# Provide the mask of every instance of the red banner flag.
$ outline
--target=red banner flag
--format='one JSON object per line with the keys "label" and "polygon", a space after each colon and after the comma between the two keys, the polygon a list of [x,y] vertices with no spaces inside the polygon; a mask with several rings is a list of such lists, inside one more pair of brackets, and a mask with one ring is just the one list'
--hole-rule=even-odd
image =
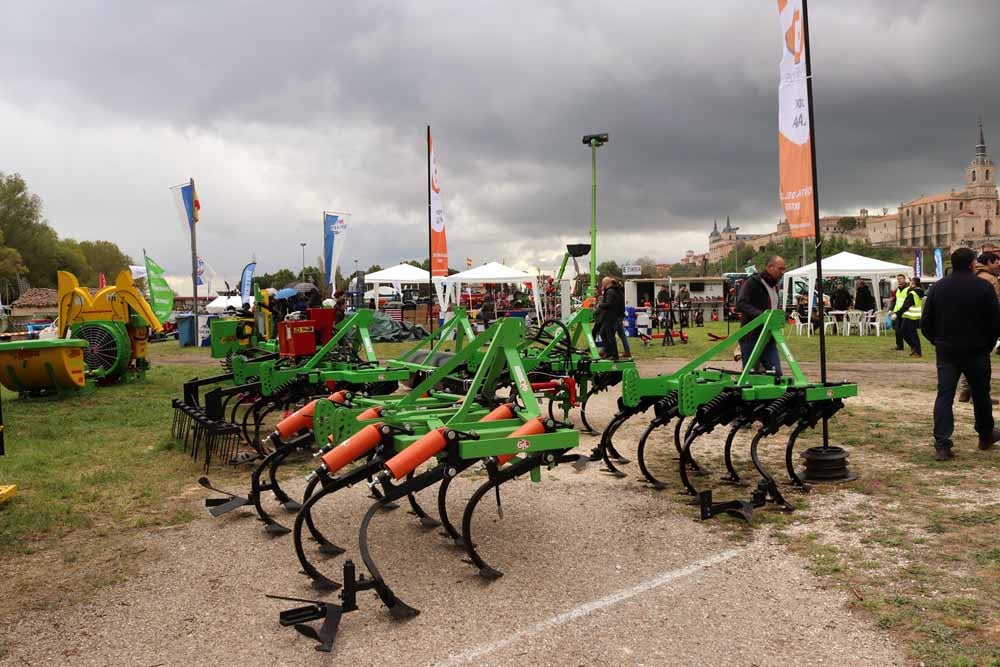
{"label": "red banner flag", "polygon": [[780,63],[779,100],[779,199],[790,226],[791,237],[810,237],[814,235],[815,212],[813,203],[812,146],[810,138],[810,115],[806,73],[806,30],[801,0],[777,0],[781,26],[782,44],[782,58]]}

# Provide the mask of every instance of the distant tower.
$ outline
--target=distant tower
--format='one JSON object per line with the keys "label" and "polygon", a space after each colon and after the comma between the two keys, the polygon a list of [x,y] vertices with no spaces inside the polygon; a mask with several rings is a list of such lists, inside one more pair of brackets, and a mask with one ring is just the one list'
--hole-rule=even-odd
{"label": "distant tower", "polygon": [[984,137],[982,122],[980,118],[979,125],[979,138],[976,148],[975,156],[966,169],[966,190],[976,198],[986,198],[993,199],[997,198],[996,181],[996,172],[995,165],[989,157]]}
{"label": "distant tower", "polygon": [[710,235],[710,243],[714,242],[721,236],[718,228],[717,219],[714,222],[713,229]]}
{"label": "distant tower", "polygon": [[732,227],[731,225],[730,218],[727,214],[726,220],[726,224],[723,230],[721,231],[726,232],[733,232]]}

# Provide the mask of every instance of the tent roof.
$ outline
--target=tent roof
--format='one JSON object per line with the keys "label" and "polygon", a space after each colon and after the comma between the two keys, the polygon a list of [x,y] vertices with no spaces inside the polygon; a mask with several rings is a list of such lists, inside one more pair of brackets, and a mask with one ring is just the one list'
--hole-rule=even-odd
{"label": "tent roof", "polygon": [[[913,269],[909,266],[866,257],[848,252],[842,252],[827,258],[823,259],[823,271],[824,277],[846,276],[867,276],[904,274],[908,276],[912,275]],[[815,262],[785,273],[785,277],[804,277],[814,275],[816,271]]]}
{"label": "tent roof", "polygon": [[450,284],[457,283],[480,283],[525,282],[534,279],[534,275],[508,267],[495,261],[450,276],[443,281]]}
{"label": "tent roof", "polygon": [[238,310],[242,310],[243,304],[241,297],[237,295],[238,296],[218,296],[206,306],[206,311],[210,313],[222,313],[230,306]]}
{"label": "tent roof", "polygon": [[403,263],[398,265],[367,274],[365,276],[365,283],[390,283],[394,282],[405,283],[426,283],[429,279],[429,272],[421,268]]}

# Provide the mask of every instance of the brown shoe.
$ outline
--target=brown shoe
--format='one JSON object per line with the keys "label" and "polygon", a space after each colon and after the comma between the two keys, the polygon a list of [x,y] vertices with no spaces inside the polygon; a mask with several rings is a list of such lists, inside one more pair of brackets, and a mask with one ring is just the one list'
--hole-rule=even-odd
{"label": "brown shoe", "polygon": [[967,403],[971,401],[971,390],[961,390],[958,395],[958,401],[960,402]]}
{"label": "brown shoe", "polygon": [[626,359],[631,359],[632,357],[631,353],[629,352],[623,352],[621,358]]}
{"label": "brown shoe", "polygon": [[955,458],[950,447],[948,448],[935,448],[934,461],[945,461]]}
{"label": "brown shoe", "polygon": [[911,352],[911,354],[909,356],[912,358],[922,358],[922,354],[917,352]]}
{"label": "brown shoe", "polygon": [[991,434],[984,438],[980,435],[978,447],[981,450],[987,450],[992,448],[993,444],[1000,441],[1000,429],[994,429]]}

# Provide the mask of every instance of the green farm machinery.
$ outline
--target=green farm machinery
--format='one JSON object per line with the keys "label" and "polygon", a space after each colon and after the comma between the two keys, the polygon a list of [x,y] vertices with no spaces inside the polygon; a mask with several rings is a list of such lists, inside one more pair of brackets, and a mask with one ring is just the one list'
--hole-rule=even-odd
{"label": "green farm machinery", "polygon": [[[665,489],[664,472],[674,466],[671,455],[656,448],[652,437],[672,425],[676,464],[685,495],[695,496],[702,520],[725,512],[751,522],[754,509],[773,503],[788,511],[793,509],[781,493],[776,480],[763,464],[759,450],[762,439],[776,435],[784,427],[792,428],[785,446],[784,458],[790,480],[798,489],[807,490],[808,486],[794,468],[794,445],[802,433],[835,415],[843,406],[844,399],[857,395],[857,385],[845,382],[811,383],[806,379],[783,337],[785,317],[781,310],[767,311],[674,373],[644,379],[634,370],[625,371],[619,409],[602,434],[599,450],[610,474],[625,476],[613,463],[620,456],[614,445],[615,434],[628,420],[653,408],[653,417],[638,440],[637,461],[645,481],[656,489]],[[700,437],[720,427],[729,427],[722,454],[727,472],[722,481],[736,485],[746,484],[733,464],[732,451],[738,433],[757,426],[748,450],[759,480],[749,499],[714,503],[712,490],[695,488],[691,473],[705,473],[692,454],[692,445]],[[728,370],[705,365],[743,338],[757,333],[757,340],[743,370]],[[754,371],[766,345],[773,341],[790,368],[790,377]],[[837,456],[842,450],[824,447],[821,458],[846,467],[846,458]]]}
{"label": "green farm machinery", "polygon": [[[479,554],[471,529],[475,509],[482,499],[495,494],[499,508],[500,485],[525,475],[538,482],[543,469],[565,463],[583,466],[587,458],[568,453],[578,445],[579,435],[573,428],[543,415],[522,359],[525,335],[523,322],[517,318],[498,321],[418,382],[405,395],[338,401],[329,407],[354,425],[353,433],[335,445],[333,440],[318,453],[320,464],[310,476],[293,528],[294,544],[302,569],[320,591],[340,590],[340,605],[317,602],[281,613],[280,621],[317,640],[319,650],[330,651],[343,613],[357,609],[357,592],[373,590],[395,619],[410,618],[419,612],[401,600],[384,579],[367,546],[370,523],[378,513],[406,497],[423,527],[443,526],[445,535],[464,550],[480,576],[489,581],[502,575]],[[332,543],[316,526],[312,509],[326,497],[366,480],[376,498],[361,520],[359,531],[359,555],[368,575],[359,576],[353,560],[344,562],[340,582],[322,572],[316,558],[342,554],[346,550]],[[459,523],[448,517],[446,498],[452,479],[478,463],[488,476],[468,500]],[[463,396],[437,392],[435,388],[462,366],[475,363],[476,369]],[[417,504],[415,493],[437,486],[438,520],[430,516]],[[305,537],[310,536],[319,545],[314,554],[306,548]],[[496,393],[505,384],[503,378],[510,378],[508,395]],[[305,624],[314,620],[324,620],[319,631]]]}

